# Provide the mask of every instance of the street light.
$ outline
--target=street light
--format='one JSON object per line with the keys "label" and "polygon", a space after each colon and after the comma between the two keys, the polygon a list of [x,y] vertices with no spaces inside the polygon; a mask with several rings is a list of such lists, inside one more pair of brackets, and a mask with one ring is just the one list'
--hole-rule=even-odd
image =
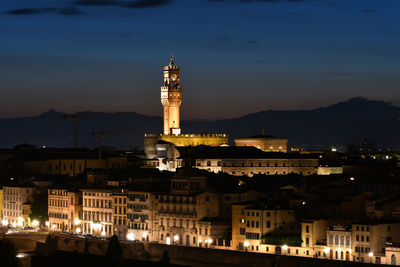
{"label": "street light", "polygon": [[81,228],[79,227],[76,228],[76,233],[79,234],[81,233]]}
{"label": "street light", "polygon": [[173,236],[174,243],[177,243],[178,239],[179,241],[179,236],[178,235],[174,235],[174,238]]}
{"label": "street light", "polygon": [[32,223],[33,227],[38,227],[39,225],[39,221],[37,220],[33,220]]}
{"label": "street light", "polygon": [[288,247],[285,243],[282,247],[284,251],[284,254],[286,254]]}
{"label": "street light", "polygon": [[330,252],[330,248],[329,247],[325,247],[324,250],[325,256],[328,257],[328,253]]}
{"label": "street light", "polygon": [[167,237],[166,240],[166,244],[169,245],[171,244],[171,240],[170,237]]}
{"label": "street light", "polygon": [[244,242],[245,250],[246,252],[249,245],[249,242],[247,241]]}
{"label": "street light", "polygon": [[127,239],[131,241],[135,240],[134,239],[134,233],[131,232],[127,234]]}
{"label": "street light", "polygon": [[372,263],[372,257],[374,256],[373,252],[369,252],[368,255],[370,258],[370,263]]}

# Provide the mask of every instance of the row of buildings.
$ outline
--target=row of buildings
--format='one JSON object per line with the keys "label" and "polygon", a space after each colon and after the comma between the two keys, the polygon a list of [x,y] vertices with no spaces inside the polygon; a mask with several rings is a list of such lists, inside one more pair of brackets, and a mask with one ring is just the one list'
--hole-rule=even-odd
{"label": "row of buildings", "polygon": [[[251,181],[241,185],[233,176],[208,175],[206,171],[197,171],[193,169],[181,169],[174,175],[153,180],[153,184],[148,179],[126,184],[121,180],[107,180],[103,185],[59,186],[42,187],[37,184],[9,185],[3,187],[2,223],[15,227],[32,226],[30,212],[33,197],[39,192],[46,194],[48,220],[46,224],[50,231],[65,232],[106,237],[116,235],[122,240],[145,242],[155,242],[165,244],[235,250],[258,253],[266,253],[347,261],[367,262],[400,265],[400,222],[396,217],[394,211],[388,216],[371,212],[371,194],[362,194],[347,201],[354,202],[359,197],[361,213],[371,215],[351,219],[344,209],[338,213],[327,211],[325,218],[317,218],[303,210],[319,209],[313,202],[313,196],[306,192],[302,192],[301,185],[294,188],[280,186],[272,189],[273,193],[259,186],[250,187]],[[326,195],[338,191],[326,190]],[[324,208],[329,209],[328,205],[321,204]]]}

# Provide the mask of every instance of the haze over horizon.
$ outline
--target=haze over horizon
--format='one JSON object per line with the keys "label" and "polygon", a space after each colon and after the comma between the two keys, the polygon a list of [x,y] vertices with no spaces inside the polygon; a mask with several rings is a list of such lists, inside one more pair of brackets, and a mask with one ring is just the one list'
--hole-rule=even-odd
{"label": "haze over horizon", "polygon": [[[373,99],[368,99],[358,96],[360,97],[352,97],[343,101],[338,102],[316,107],[311,108],[307,109],[265,109],[257,111],[239,115],[234,117],[229,117],[223,118],[219,117],[211,118],[184,118],[183,121],[208,121],[219,120],[240,118],[248,115],[255,114],[260,112],[269,111],[310,111],[315,110],[321,108],[325,108],[333,106],[339,104],[348,102],[354,100],[358,100],[370,102],[370,101],[375,102],[383,102],[396,107],[400,107],[400,105],[396,105],[389,101],[384,101]],[[72,114],[88,112],[91,113],[104,113],[108,114],[119,113],[135,113],[140,114],[146,116],[151,116],[162,117],[162,114],[157,114],[153,115],[135,111],[114,111],[110,112],[99,110],[83,110],[72,112],[65,112],[62,110],[55,109],[50,107],[49,109],[40,112],[36,114],[34,114],[12,117],[8,117],[4,118],[0,117],[0,119],[16,119],[34,117],[38,117],[52,112],[56,112],[64,114]]]}

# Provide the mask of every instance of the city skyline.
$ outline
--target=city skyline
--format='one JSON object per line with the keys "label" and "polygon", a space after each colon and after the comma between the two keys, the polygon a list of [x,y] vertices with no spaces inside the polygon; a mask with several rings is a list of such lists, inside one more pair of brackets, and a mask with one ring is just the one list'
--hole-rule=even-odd
{"label": "city skyline", "polygon": [[37,115],[51,108],[63,112],[70,113],[88,110],[110,112],[136,112],[149,115],[161,115],[161,105],[158,98],[161,83],[160,70],[168,61],[170,53],[176,54],[176,63],[181,66],[183,91],[182,119],[209,119],[238,117],[250,113],[271,109],[282,110],[311,109],[332,104],[357,96],[389,101],[398,106],[400,102],[399,85],[399,37],[395,10],[400,4],[394,0],[378,4],[373,1],[276,1],[195,1],[136,1],[127,6],[127,1],[36,1],[34,5],[28,1],[4,1],[0,11],[1,30],[6,41],[0,43],[0,74],[5,100],[0,110],[0,117],[5,118]]}

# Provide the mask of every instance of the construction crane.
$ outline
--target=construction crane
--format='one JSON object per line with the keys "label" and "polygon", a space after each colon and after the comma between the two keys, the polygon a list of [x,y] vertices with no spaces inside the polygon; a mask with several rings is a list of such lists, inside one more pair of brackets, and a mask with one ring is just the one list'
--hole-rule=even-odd
{"label": "construction crane", "polygon": [[132,131],[134,129],[124,129],[120,130],[104,131],[93,131],[91,132],[91,136],[92,138],[96,136],[97,134],[98,140],[98,159],[102,159],[102,140],[104,136],[104,135],[121,133],[126,132]]}
{"label": "construction crane", "polygon": [[88,113],[86,114],[67,114],[63,115],[63,119],[65,120],[69,120],[72,119],[74,124],[74,134],[73,138],[74,144],[74,148],[78,148],[78,142],[79,138],[78,131],[78,120],[82,118],[87,117],[95,116],[98,114]]}

